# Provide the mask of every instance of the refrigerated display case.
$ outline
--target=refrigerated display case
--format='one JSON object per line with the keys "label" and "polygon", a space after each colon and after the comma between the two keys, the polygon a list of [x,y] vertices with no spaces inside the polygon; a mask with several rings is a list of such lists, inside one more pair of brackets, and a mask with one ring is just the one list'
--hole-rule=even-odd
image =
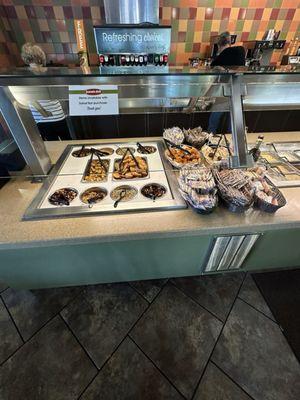
{"label": "refrigerated display case", "polygon": [[[161,136],[163,129],[178,124],[187,128],[197,126],[204,113],[230,113],[232,135],[228,135],[233,151],[228,161],[231,168],[246,168],[253,163],[248,151],[256,137],[245,129],[244,113],[265,110],[279,110],[296,111],[300,109],[300,70],[283,68],[260,72],[243,68],[222,70],[198,69],[176,67],[147,74],[133,72],[127,75],[113,71],[103,74],[100,69],[79,69],[49,68],[43,72],[33,73],[28,70],[0,71],[0,108],[4,119],[27,164],[22,175],[12,173],[10,181],[0,190],[1,215],[3,220],[0,241],[0,278],[13,286],[30,288],[170,277],[242,270],[295,267],[299,265],[300,254],[297,245],[300,233],[300,211],[297,161],[300,139],[299,132],[265,135],[265,151],[274,152],[283,166],[293,169],[292,177],[282,190],[288,204],[272,216],[252,208],[238,216],[219,206],[210,216],[199,216],[186,206],[178,191],[177,179],[178,171],[164,158],[165,146]],[[72,85],[114,85],[118,87],[119,114],[108,120],[106,116],[73,117],[69,115],[69,97],[68,88]],[[30,111],[30,104],[42,100],[58,100],[64,110],[73,140],[67,141],[43,142]],[[124,179],[119,181],[114,178],[115,165],[123,156],[116,153],[120,147],[130,148],[147,163],[147,174],[139,179]],[[91,162],[90,153],[84,157],[73,157],[73,153],[89,148],[111,148],[113,152],[100,158],[108,162],[105,180],[84,182]],[[132,199],[114,204],[119,198],[112,195],[115,188],[126,185],[130,187]],[[159,184],[164,189],[161,196],[155,199],[144,196],[143,188],[148,184]],[[56,191],[64,188],[71,189],[71,204],[53,204],[61,194]],[[153,154],[139,154],[139,144],[156,148]],[[82,133],[88,124],[94,133],[93,137],[82,137]],[[123,136],[122,124],[126,124],[135,134]],[[116,134],[109,137],[102,132],[116,125]],[[214,264],[210,255],[213,250],[220,262]],[[272,181],[273,164],[266,162]],[[148,136],[137,134],[145,127]],[[96,187],[95,193],[84,193]],[[116,192],[120,197],[122,189]]]}

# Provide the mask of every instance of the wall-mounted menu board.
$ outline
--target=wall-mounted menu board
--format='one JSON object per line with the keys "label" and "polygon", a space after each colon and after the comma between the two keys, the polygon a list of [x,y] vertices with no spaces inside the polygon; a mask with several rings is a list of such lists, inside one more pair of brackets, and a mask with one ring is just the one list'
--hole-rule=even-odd
{"label": "wall-mounted menu board", "polygon": [[169,54],[170,50],[171,34],[171,28],[163,26],[159,27],[138,27],[126,26],[107,26],[95,27],[94,30],[95,40],[98,54],[121,54],[126,53]]}

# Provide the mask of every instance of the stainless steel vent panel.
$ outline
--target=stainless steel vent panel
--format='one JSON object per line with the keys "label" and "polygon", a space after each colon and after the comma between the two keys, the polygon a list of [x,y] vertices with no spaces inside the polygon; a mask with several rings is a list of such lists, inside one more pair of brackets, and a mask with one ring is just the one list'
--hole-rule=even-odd
{"label": "stainless steel vent panel", "polygon": [[247,256],[250,252],[260,235],[261,234],[246,234],[244,235],[220,236],[215,238],[212,247],[209,251],[206,263],[203,268],[203,272],[223,271],[225,270],[238,269],[242,268],[244,262]]}
{"label": "stainless steel vent panel", "polygon": [[104,0],[105,18],[107,24],[138,24],[148,22],[155,24],[159,24],[159,4],[158,0]]}

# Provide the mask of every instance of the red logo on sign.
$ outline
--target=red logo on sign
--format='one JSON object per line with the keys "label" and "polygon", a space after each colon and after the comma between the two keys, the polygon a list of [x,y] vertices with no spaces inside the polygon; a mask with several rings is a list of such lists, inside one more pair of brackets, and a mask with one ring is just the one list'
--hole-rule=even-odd
{"label": "red logo on sign", "polygon": [[87,89],[86,92],[87,95],[93,95],[91,96],[99,95],[103,92],[99,89]]}

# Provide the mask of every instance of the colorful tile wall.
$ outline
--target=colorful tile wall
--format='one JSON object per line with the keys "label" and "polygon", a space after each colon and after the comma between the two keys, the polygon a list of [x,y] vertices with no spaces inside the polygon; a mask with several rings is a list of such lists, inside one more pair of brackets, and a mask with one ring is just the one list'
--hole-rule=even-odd
{"label": "colorful tile wall", "polygon": [[[238,43],[249,40],[261,39],[266,29],[274,28],[281,31],[281,38],[289,41],[295,37],[300,36],[300,0],[160,0],[160,25],[172,25],[172,39],[170,59],[170,64],[187,65],[190,57],[200,56],[205,58],[209,53],[211,36],[226,30],[236,34]],[[77,61],[77,49],[73,23],[74,18],[84,19],[87,37],[90,60],[92,64],[96,64],[97,60],[92,27],[104,23],[104,8],[101,0],[2,0],[0,8],[0,62],[2,66],[21,63],[19,51],[22,44],[27,41],[34,41],[43,48],[47,55],[48,59],[58,63],[73,64]],[[274,52],[272,61],[276,62],[281,55],[281,51]]]}

